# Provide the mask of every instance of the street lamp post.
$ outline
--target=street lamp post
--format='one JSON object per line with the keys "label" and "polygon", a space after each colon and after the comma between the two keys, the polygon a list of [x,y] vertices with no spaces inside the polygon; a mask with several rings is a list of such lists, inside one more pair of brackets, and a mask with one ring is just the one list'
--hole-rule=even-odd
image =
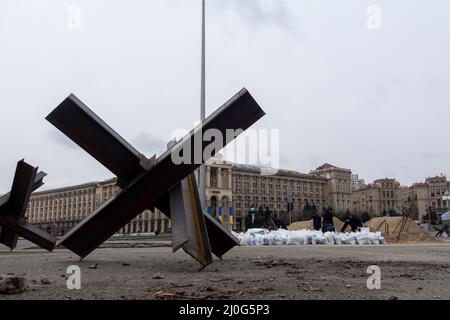
{"label": "street lamp post", "polygon": [[288,206],[289,220],[289,224],[292,224],[292,220],[293,202],[293,198],[292,200],[293,193],[292,186],[290,182],[289,181],[288,190]]}
{"label": "street lamp post", "polygon": [[[205,0],[202,0],[202,23],[201,58],[201,84],[200,119],[202,121],[204,121],[206,117],[206,56],[205,52],[206,44],[205,46],[206,34],[205,15],[206,7]],[[206,210],[206,165],[201,165],[199,173],[199,186],[200,200],[203,210]]]}

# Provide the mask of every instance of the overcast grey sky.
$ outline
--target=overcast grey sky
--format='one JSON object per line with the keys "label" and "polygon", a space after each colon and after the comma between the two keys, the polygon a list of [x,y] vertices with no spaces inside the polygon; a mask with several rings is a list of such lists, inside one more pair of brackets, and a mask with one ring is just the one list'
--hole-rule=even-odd
{"label": "overcast grey sky", "polygon": [[[208,0],[207,37],[207,113],[211,113],[245,85],[268,114],[255,127],[281,129],[281,167],[307,172],[325,162],[352,169],[368,181],[385,177],[397,178],[404,185],[444,171],[450,175],[450,28],[450,1],[400,0],[376,1],[354,0]],[[70,93],[75,94],[125,138],[146,154],[160,151],[176,128],[189,129],[198,118],[200,80],[200,0],[103,1],[97,0],[6,0],[1,2],[0,19],[0,128],[1,146],[0,169],[0,193],[9,190],[16,163],[21,158],[47,172],[46,187],[55,187],[109,178],[113,176],[43,119]],[[368,30],[366,8],[376,4],[381,10],[381,30]],[[80,30],[67,29],[68,9],[71,4],[81,9]]]}

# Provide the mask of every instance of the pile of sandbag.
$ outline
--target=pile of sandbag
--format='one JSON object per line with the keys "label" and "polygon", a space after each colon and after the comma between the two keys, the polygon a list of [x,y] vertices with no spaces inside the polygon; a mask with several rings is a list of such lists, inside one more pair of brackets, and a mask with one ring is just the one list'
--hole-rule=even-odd
{"label": "pile of sandbag", "polygon": [[294,245],[300,246],[305,245],[381,245],[386,243],[384,238],[381,234],[381,232],[374,233],[364,229],[362,232],[348,233],[341,233],[329,232],[323,233],[320,231],[306,230],[308,229],[291,231],[281,229],[275,231],[271,231],[264,229],[250,229],[245,233],[233,234],[239,239],[241,246],[271,246]]}

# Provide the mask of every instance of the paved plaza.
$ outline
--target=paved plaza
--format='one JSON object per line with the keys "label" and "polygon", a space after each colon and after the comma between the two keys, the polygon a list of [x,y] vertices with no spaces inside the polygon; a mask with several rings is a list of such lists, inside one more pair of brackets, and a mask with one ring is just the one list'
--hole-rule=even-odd
{"label": "paved plaza", "polygon": [[[83,261],[67,250],[59,249],[50,254],[22,242],[18,251],[0,250],[0,274],[26,277],[27,291],[14,295],[0,295],[1,299],[288,299],[450,299],[450,242],[419,245],[354,246],[322,246],[242,247],[236,248],[200,273],[196,263],[182,251],[172,255],[168,240],[163,238],[157,241],[147,240],[135,241],[131,240],[109,241],[104,248],[97,250]],[[81,290],[69,290],[66,283],[67,267],[77,264],[81,270]],[[367,289],[367,268],[372,265],[379,266],[381,271],[381,290],[371,290]]]}

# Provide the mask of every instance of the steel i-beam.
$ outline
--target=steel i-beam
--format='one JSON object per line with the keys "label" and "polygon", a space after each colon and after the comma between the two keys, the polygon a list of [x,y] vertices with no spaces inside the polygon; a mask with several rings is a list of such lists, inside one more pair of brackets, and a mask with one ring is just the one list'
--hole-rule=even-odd
{"label": "steel i-beam", "polygon": [[25,214],[31,193],[43,185],[43,178],[47,175],[42,172],[38,173],[38,169],[31,166],[23,160],[18,162],[11,191],[0,198],[0,226],[2,226],[0,233],[0,242],[8,247],[12,250],[17,246],[18,235],[42,247],[49,251],[53,250],[56,242],[55,238],[49,234],[30,224],[26,223]]}
{"label": "steel i-beam", "polygon": [[172,228],[172,244],[174,252],[181,248],[187,253],[204,266],[210,265],[213,261],[204,215],[202,209],[198,191],[194,174],[191,174],[175,187],[170,190],[170,201]]}

